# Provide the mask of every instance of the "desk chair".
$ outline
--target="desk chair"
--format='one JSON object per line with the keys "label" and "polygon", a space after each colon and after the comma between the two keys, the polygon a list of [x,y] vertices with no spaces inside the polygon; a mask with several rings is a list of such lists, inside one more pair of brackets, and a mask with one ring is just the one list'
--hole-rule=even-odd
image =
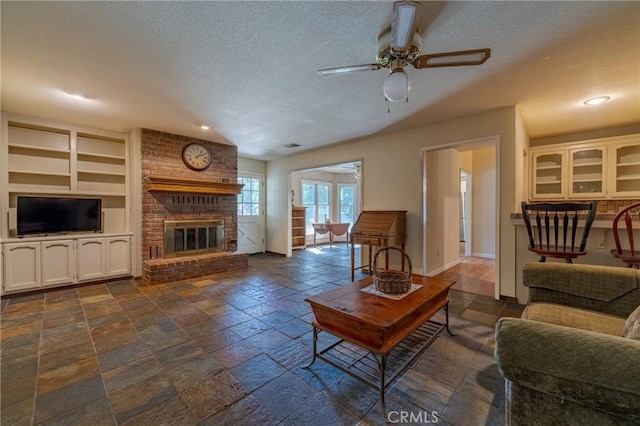
{"label": "desk chair", "polygon": [[[615,217],[612,224],[614,237],[616,248],[611,250],[612,255],[627,264],[627,267],[634,268],[640,268],[640,248],[636,249],[634,245],[633,224],[633,220],[635,215],[637,229],[640,229],[640,202],[637,202],[619,211]],[[623,249],[620,239],[618,225],[621,218],[625,224],[627,241],[629,249]]]}
{"label": "desk chair", "polygon": [[[529,204],[522,201],[522,211],[529,238],[529,250],[540,256],[539,262],[545,262],[547,257],[565,259],[565,263],[573,263],[573,259],[586,254],[585,248],[588,236],[597,210],[597,200],[589,203],[541,203]],[[578,246],[576,246],[576,237],[578,233],[578,227],[583,227],[582,235]],[[536,231],[535,233],[530,220],[535,211],[535,221]]]}

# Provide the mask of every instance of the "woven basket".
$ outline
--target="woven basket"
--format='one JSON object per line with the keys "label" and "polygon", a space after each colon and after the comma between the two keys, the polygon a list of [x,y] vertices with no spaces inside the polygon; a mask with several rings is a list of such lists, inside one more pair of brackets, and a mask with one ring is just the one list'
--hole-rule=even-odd
{"label": "woven basket", "polygon": [[[411,289],[411,275],[412,265],[409,256],[401,249],[393,247],[385,247],[376,252],[373,262],[373,266],[374,282],[378,291],[390,294],[399,294],[407,292]],[[398,250],[403,256],[402,262],[407,261],[409,267],[407,272],[402,271],[378,269],[377,264],[377,258],[381,253],[390,251],[391,250]]]}

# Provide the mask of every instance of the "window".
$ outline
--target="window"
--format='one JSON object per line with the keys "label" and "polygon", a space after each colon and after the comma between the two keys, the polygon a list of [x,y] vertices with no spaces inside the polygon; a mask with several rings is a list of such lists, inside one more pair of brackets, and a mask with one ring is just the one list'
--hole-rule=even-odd
{"label": "window", "polygon": [[356,217],[357,200],[356,195],[356,184],[338,184],[339,198],[339,210],[340,214],[339,223],[351,223],[350,228],[355,223]]}
{"label": "window", "polygon": [[306,235],[314,235],[313,223],[324,222],[331,219],[330,191],[331,183],[318,182],[302,181],[302,203],[306,208]]}
{"label": "window", "polygon": [[256,178],[242,177],[237,179],[239,184],[244,184],[242,191],[237,197],[237,211],[239,216],[256,216],[260,215],[260,180]]}

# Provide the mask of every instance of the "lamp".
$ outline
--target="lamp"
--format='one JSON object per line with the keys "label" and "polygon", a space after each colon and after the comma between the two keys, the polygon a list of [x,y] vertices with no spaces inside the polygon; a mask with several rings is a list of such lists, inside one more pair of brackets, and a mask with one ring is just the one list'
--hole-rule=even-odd
{"label": "lamp", "polygon": [[387,100],[391,102],[399,102],[407,99],[410,87],[408,77],[404,70],[404,69],[399,68],[391,71],[385,80],[383,86],[383,92]]}

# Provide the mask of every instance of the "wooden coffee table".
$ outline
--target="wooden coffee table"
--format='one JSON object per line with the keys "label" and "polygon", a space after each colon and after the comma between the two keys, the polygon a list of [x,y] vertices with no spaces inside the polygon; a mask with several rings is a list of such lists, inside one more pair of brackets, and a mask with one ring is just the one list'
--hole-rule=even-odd
{"label": "wooden coffee table", "polygon": [[[455,282],[417,275],[412,275],[412,282],[423,286],[399,300],[396,300],[359,291],[373,283],[372,276],[362,280],[306,298],[311,305],[316,319],[313,323],[313,358],[305,368],[310,366],[319,358],[350,375],[379,390],[381,400],[384,409],[384,395],[386,388],[430,343],[445,327],[452,336],[449,326],[448,305],[448,291]],[[353,355],[345,355],[359,352],[348,348],[344,352],[329,353],[344,342],[349,342],[375,357],[378,384],[370,379],[372,374],[365,374],[367,361],[366,356],[359,359],[342,360]],[[337,342],[318,352],[317,343],[319,331],[325,331],[341,339]],[[386,381],[387,365],[391,353],[405,341],[404,345],[393,358],[396,368]],[[446,323],[440,324],[429,319],[443,308],[445,313]],[[361,367],[355,366],[359,362],[363,363]],[[402,363],[395,362],[402,357]]]}

